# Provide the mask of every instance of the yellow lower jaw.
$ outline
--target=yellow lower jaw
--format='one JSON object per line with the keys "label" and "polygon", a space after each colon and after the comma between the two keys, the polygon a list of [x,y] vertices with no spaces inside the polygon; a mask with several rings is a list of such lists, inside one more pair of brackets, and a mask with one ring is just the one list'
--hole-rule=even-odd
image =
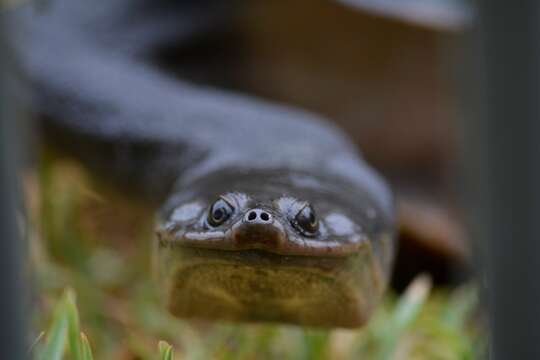
{"label": "yellow lower jaw", "polygon": [[341,327],[358,327],[366,322],[385,288],[384,280],[372,258],[370,249],[343,259],[320,259],[282,256],[250,251],[242,252],[226,252],[211,250],[179,248],[167,248],[165,256],[159,256],[159,275],[168,307],[175,316],[187,318],[219,319],[237,321],[260,321],[281,322],[312,326]]}

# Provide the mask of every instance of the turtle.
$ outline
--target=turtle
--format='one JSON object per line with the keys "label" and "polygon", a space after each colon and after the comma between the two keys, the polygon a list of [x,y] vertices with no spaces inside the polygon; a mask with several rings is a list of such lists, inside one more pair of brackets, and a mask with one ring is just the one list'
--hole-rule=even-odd
{"label": "turtle", "polygon": [[[440,260],[462,258],[464,250],[440,239],[459,237],[443,206],[438,213],[421,201],[404,201],[399,219],[395,197],[389,182],[371,166],[348,135],[321,115],[283,103],[235,91],[235,87],[249,89],[247,70],[219,78],[215,69],[227,63],[225,57],[206,56],[210,64],[203,63],[200,56],[210,45],[238,40],[230,31],[231,19],[235,19],[241,6],[219,1],[173,1],[123,0],[99,3],[74,0],[52,0],[41,10],[23,4],[12,11],[13,41],[24,73],[34,95],[32,105],[44,137],[52,144],[77,157],[94,172],[149,201],[160,204],[153,247],[157,258],[156,272],[167,308],[177,317],[278,322],[327,327],[357,327],[365,324],[388,286],[395,260],[398,235],[421,250],[407,256],[412,264],[424,257]],[[350,1],[335,6],[349,6],[428,27],[454,29],[467,21],[470,12],[466,7],[446,1]]]}

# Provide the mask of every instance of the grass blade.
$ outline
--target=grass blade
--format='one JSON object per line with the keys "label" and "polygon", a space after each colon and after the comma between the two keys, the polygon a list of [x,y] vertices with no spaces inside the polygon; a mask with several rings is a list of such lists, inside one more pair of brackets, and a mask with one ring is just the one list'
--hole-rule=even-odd
{"label": "grass blade", "polygon": [[81,343],[81,359],[84,360],[93,360],[93,357],[91,348],[88,339],[84,333],[80,333]]}
{"label": "grass blade", "polygon": [[68,327],[68,317],[66,313],[65,308],[62,303],[57,305],[54,312],[53,321],[47,333],[47,338],[45,346],[41,355],[41,360],[61,360],[65,350]]}
{"label": "grass blade", "polygon": [[393,313],[391,321],[385,335],[381,340],[381,346],[378,354],[375,358],[379,360],[391,360],[396,350],[397,345],[400,338],[416,318],[428,296],[432,286],[431,279],[426,275],[420,275],[411,283],[399,300]]}
{"label": "grass blade", "polygon": [[173,360],[173,350],[171,345],[164,341],[160,341],[158,346],[160,355],[159,359],[162,360]]}
{"label": "grass blade", "polygon": [[329,332],[322,330],[307,329],[303,331],[304,349],[305,359],[310,359],[317,360],[326,358],[327,354],[327,348],[329,344]]}
{"label": "grass blade", "polygon": [[76,297],[74,292],[70,288],[65,292],[63,300],[65,311],[67,316],[68,324],[68,347],[70,355],[73,360],[82,360],[80,336],[80,325],[78,311],[76,305]]}
{"label": "grass blade", "polygon": [[[37,337],[31,345],[28,351],[28,355],[35,353],[36,349],[40,350],[41,349],[40,346],[41,340],[45,337],[45,333],[43,330]],[[40,353],[39,351],[36,353]]]}

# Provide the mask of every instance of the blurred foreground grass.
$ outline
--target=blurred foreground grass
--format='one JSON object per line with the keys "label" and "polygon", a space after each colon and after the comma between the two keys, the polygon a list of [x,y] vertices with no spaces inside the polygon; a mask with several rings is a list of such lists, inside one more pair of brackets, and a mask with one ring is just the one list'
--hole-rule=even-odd
{"label": "blurred foreground grass", "polygon": [[[183,321],[170,316],[160,304],[150,270],[153,211],[95,184],[79,166],[68,161],[51,162],[46,160],[37,175],[28,177],[26,192],[31,215],[30,248],[35,290],[35,353],[39,359],[55,359],[66,351],[67,359],[171,359],[172,348],[176,359],[463,359],[474,359],[481,346],[475,325],[471,318],[476,299],[474,289],[467,287],[451,290],[437,289],[430,291],[429,280],[420,276],[400,298],[389,294],[367,327],[359,330],[325,330],[286,326],[254,324],[213,324]],[[79,323],[86,336],[79,337]],[[40,331],[48,329],[40,338]],[[77,299],[78,311],[75,306],[75,295]]]}

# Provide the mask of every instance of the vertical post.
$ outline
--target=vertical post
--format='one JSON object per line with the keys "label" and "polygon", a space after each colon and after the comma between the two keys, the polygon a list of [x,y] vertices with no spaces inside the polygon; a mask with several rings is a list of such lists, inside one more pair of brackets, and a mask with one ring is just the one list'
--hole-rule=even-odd
{"label": "vertical post", "polygon": [[467,199],[475,221],[473,235],[482,242],[486,299],[489,311],[490,349],[492,359],[540,359],[540,2],[536,0],[523,0],[513,3],[502,0],[479,0],[477,30],[473,39],[476,46],[474,51],[477,56],[475,77],[466,80],[478,90],[477,115],[469,119],[466,137],[468,186]]}
{"label": "vertical post", "polygon": [[9,55],[6,40],[6,34],[0,9],[0,359],[23,359],[27,357],[27,334],[25,330],[25,321],[22,308],[26,305],[24,287],[22,276],[22,245],[16,221],[17,196],[16,167],[16,148],[21,145],[20,133],[15,132],[15,126],[20,125],[15,117],[13,94],[8,88],[10,82],[7,77],[12,77],[12,69],[7,68],[12,59]]}

